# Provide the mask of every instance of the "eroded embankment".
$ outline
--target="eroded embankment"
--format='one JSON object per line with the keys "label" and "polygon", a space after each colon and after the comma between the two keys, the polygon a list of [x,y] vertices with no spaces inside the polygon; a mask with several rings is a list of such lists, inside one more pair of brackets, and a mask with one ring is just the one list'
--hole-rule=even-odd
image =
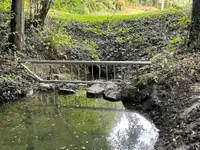
{"label": "eroded embankment", "polygon": [[[185,24],[180,22],[180,18],[182,18],[182,12],[169,12],[161,15],[157,15],[149,17],[145,17],[129,20],[113,21],[109,21],[101,23],[88,23],[72,22],[66,25],[66,32],[74,39],[79,42],[75,43],[70,53],[74,59],[91,59],[91,56],[88,55],[88,50],[89,48],[91,53],[96,50],[99,54],[98,57],[102,60],[149,60],[159,52],[166,50],[170,40],[175,43],[179,43],[182,37],[186,35],[186,28]],[[178,38],[175,40],[173,39]]]}

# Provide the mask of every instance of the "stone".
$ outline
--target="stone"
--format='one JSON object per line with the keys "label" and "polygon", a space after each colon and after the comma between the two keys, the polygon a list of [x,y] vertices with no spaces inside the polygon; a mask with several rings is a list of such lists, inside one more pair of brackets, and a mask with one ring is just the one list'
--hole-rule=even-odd
{"label": "stone", "polygon": [[121,95],[121,90],[119,86],[113,83],[109,83],[105,88],[105,90],[103,94],[103,98],[106,100],[111,101],[120,101],[121,100],[120,93]]}
{"label": "stone", "polygon": [[59,89],[58,92],[58,94],[63,95],[68,95],[75,94],[75,90],[71,89]]}
{"label": "stone", "polygon": [[55,88],[52,84],[40,83],[39,85],[39,89],[42,91],[49,91],[54,89]]}
{"label": "stone", "polygon": [[105,87],[103,85],[99,84],[93,84],[93,85],[86,89],[88,99],[89,98],[99,98],[103,97],[103,93],[105,89]]}
{"label": "stone", "polygon": [[34,92],[33,88],[27,88],[22,90],[21,89],[21,94],[27,97],[30,96],[31,96],[35,93]]}
{"label": "stone", "polygon": [[127,102],[131,101],[135,101],[136,99],[136,94],[138,90],[137,88],[132,85],[126,85],[122,87],[121,92],[121,100],[125,102],[125,101],[129,101]]}

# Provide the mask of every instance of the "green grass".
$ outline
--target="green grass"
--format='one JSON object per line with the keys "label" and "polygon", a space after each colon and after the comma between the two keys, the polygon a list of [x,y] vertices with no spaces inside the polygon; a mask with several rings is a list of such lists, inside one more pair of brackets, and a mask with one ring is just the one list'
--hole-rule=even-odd
{"label": "green grass", "polygon": [[135,19],[143,17],[149,17],[156,16],[161,14],[171,12],[175,12],[173,13],[180,11],[180,9],[168,9],[161,11],[162,10],[157,10],[149,12],[144,12],[138,11],[138,13],[136,14],[126,14],[106,15],[86,15],[70,14],[67,12],[55,10],[51,10],[49,13],[49,17],[54,18],[52,19],[60,20],[68,22],[70,21],[85,22],[94,22],[92,23],[98,22],[102,22],[110,20],[120,20]]}

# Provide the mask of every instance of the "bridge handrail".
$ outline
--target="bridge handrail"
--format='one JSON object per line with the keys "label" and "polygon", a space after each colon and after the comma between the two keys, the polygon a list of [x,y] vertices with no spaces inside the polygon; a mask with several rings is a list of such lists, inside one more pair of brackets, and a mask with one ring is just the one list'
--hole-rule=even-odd
{"label": "bridge handrail", "polygon": [[92,65],[97,64],[103,64],[112,65],[110,64],[117,65],[124,65],[122,64],[127,65],[151,65],[151,61],[84,61],[68,60],[19,60],[18,63],[25,63],[27,62],[41,64],[41,63],[56,64],[94,64]]}

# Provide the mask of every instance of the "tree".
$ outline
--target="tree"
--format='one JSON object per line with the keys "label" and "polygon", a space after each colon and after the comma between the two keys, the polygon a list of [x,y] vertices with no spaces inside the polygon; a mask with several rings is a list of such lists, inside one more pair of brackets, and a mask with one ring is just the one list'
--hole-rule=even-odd
{"label": "tree", "polygon": [[11,29],[11,33],[9,37],[9,42],[11,43],[11,47],[12,49],[14,45],[18,50],[19,50],[23,48],[24,44],[24,0],[12,0],[11,13],[12,14],[11,19],[11,24],[10,22]]}
{"label": "tree", "polygon": [[188,46],[190,50],[195,49],[199,49],[200,47],[200,1],[198,0],[193,0],[192,16],[191,21],[190,35],[189,38]]}
{"label": "tree", "polygon": [[116,10],[120,10],[121,11],[125,5],[126,1],[125,3],[125,0],[115,0],[115,4]]}
{"label": "tree", "polygon": [[36,8],[35,9],[36,14],[35,12],[34,16],[34,25],[35,27],[42,26],[43,28],[45,20],[51,5],[53,0],[41,0],[39,6],[40,4],[40,9]]}
{"label": "tree", "polygon": [[28,24],[26,24],[26,28],[27,27],[31,25],[32,25],[37,28],[38,27],[43,27],[45,22],[46,17],[50,8],[52,4],[53,0],[29,0],[29,17]]}

